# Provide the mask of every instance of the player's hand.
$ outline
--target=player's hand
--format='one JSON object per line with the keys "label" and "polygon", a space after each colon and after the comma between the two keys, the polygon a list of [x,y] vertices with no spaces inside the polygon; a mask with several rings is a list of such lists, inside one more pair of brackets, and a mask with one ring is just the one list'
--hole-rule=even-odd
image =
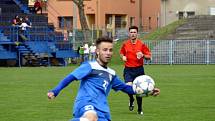
{"label": "player's hand", "polygon": [[55,97],[53,92],[49,92],[47,93],[48,99],[54,99]]}
{"label": "player's hand", "polygon": [[126,56],[122,56],[122,60],[124,61],[128,61],[127,60]]}
{"label": "player's hand", "polygon": [[160,89],[158,88],[154,88],[152,94],[154,96],[156,96],[160,94]]}

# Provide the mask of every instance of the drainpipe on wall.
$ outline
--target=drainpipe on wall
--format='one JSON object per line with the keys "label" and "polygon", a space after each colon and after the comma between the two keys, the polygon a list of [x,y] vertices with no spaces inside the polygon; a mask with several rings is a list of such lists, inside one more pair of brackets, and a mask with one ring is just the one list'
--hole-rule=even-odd
{"label": "drainpipe on wall", "polygon": [[75,47],[76,43],[75,38],[76,34],[77,24],[77,15],[76,11],[77,13],[76,6],[76,5],[73,1],[73,35],[72,33],[73,37],[73,49],[78,49]]}
{"label": "drainpipe on wall", "polygon": [[139,0],[139,31],[142,32],[143,31],[142,18],[142,0]]}

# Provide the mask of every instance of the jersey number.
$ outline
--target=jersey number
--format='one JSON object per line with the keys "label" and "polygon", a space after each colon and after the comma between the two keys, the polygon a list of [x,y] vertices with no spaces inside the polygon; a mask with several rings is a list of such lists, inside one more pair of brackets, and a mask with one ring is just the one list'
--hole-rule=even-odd
{"label": "jersey number", "polygon": [[108,81],[104,80],[103,86],[106,91],[108,85]]}

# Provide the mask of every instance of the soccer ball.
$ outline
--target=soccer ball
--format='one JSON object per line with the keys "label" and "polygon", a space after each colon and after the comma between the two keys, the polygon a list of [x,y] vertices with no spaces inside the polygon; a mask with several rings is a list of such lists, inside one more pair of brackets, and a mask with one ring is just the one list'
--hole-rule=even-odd
{"label": "soccer ball", "polygon": [[[148,96],[148,94],[152,93],[153,90],[155,86],[155,82],[154,81],[150,76],[146,75],[142,75],[137,77],[136,77],[134,81],[133,82],[133,90],[134,88],[137,92],[137,96],[143,97],[144,96]],[[140,89],[142,90],[137,90]]]}

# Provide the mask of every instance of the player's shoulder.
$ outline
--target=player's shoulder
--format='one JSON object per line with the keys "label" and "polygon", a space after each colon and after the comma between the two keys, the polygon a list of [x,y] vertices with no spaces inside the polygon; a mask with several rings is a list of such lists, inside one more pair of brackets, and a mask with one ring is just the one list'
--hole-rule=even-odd
{"label": "player's shoulder", "polygon": [[82,62],[81,64],[77,69],[81,70],[83,69],[87,70],[85,69],[91,69],[91,64],[87,61]]}
{"label": "player's shoulder", "polygon": [[122,43],[122,47],[120,48],[126,48],[130,47],[130,44],[131,42],[128,38],[126,41],[125,39]]}
{"label": "player's shoulder", "polygon": [[87,61],[87,63],[91,65],[93,67],[98,67],[99,65],[97,61]]}
{"label": "player's shoulder", "polygon": [[137,44],[143,46],[147,46],[142,40],[138,39],[137,40]]}
{"label": "player's shoulder", "polygon": [[116,75],[116,74],[115,70],[112,69],[108,67],[107,69],[110,74],[115,75]]}

